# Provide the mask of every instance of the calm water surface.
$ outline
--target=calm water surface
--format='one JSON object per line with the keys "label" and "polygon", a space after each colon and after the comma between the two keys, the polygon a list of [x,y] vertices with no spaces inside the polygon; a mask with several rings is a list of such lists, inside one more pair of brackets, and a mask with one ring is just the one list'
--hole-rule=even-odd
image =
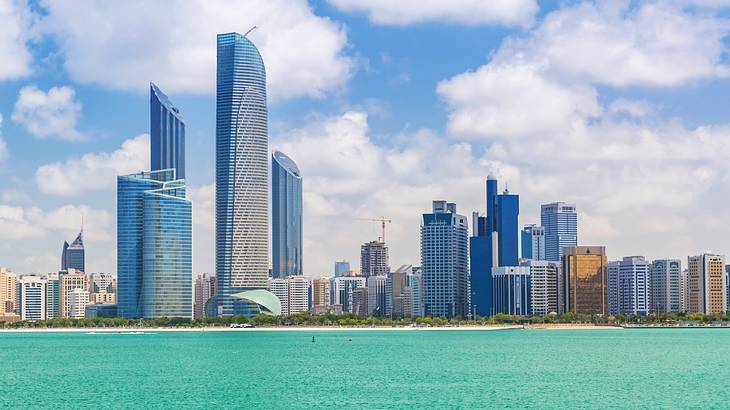
{"label": "calm water surface", "polygon": [[411,331],[251,332],[167,332],[154,334],[0,333],[0,406],[7,408],[242,408],[259,409],[341,408],[730,408],[730,329],[635,329],[631,330],[489,331]]}

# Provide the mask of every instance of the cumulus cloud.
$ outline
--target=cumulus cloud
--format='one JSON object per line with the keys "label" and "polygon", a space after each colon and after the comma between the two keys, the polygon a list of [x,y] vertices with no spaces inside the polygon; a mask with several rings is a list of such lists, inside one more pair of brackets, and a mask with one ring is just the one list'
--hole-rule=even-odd
{"label": "cumulus cloud", "polygon": [[72,239],[78,231],[83,217],[85,221],[85,236],[92,241],[107,241],[111,239],[110,230],[112,219],[109,213],[105,210],[94,209],[86,205],[66,205],[46,211],[38,207],[27,207],[0,205],[0,238],[14,240],[19,239],[44,237],[50,233],[55,231],[63,233],[59,238],[59,244],[65,239]]}
{"label": "cumulus cloud", "polygon": [[535,0],[491,0],[487,2],[479,0],[452,0],[448,1],[434,0],[402,0],[398,1],[380,0],[329,0],[329,2],[342,11],[351,12],[364,12],[368,14],[370,20],[376,24],[395,25],[404,25],[429,21],[444,21],[471,25],[484,24],[519,25],[529,25],[540,8]]}
{"label": "cumulus cloud", "polygon": [[32,15],[28,6],[24,0],[0,0],[0,34],[0,75],[0,80],[5,80],[14,79],[28,75],[32,69],[30,67],[32,58],[27,46],[27,42],[30,36],[30,29],[32,21]]}
{"label": "cumulus cloud", "polygon": [[3,117],[1,113],[0,114],[0,161],[4,160],[7,156],[7,145],[4,139],[3,140],[2,127]]}
{"label": "cumulus cloud", "polygon": [[50,88],[47,93],[32,85],[23,87],[20,91],[11,117],[13,121],[20,124],[33,135],[40,138],[52,137],[68,140],[78,140],[83,139],[83,135],[75,127],[82,108],[81,104],[75,100],[75,92],[73,88],[66,86]]}
{"label": "cumulus cloud", "polygon": [[79,158],[68,159],[64,162],[59,162],[43,165],[36,170],[35,181],[39,190],[47,194],[62,196],[75,196],[88,191],[114,188],[117,176],[149,169],[149,134],[142,134],[124,141],[119,149],[111,152],[89,153]]}
{"label": "cumulus cloud", "polygon": [[61,45],[67,70],[74,80],[83,83],[97,83],[111,88],[145,90],[149,81],[154,80],[170,92],[214,93],[215,82],[216,34],[234,31],[244,33],[255,25],[260,27],[249,35],[259,48],[265,61],[270,93],[273,97],[288,97],[306,95],[318,97],[343,85],[351,74],[353,62],[345,53],[347,38],[345,28],[327,18],[316,16],[305,0],[257,0],[242,2],[187,0],[159,2],[140,1],[110,2],[106,1],[70,2],[59,0],[44,0],[42,4],[48,12],[41,24],[43,31],[54,36]]}

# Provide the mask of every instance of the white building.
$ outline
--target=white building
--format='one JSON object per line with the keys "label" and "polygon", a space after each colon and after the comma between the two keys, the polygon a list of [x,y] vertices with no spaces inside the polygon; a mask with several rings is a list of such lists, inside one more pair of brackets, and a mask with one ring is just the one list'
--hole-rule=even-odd
{"label": "white building", "polygon": [[608,283],[609,315],[614,315],[621,313],[632,315],[648,315],[651,310],[651,279],[652,265],[642,256],[628,256],[619,261],[613,261],[608,263]]}
{"label": "white building", "polygon": [[657,313],[682,312],[683,306],[682,299],[684,292],[682,288],[683,282],[681,277],[682,275],[681,261],[678,259],[661,259],[652,261],[651,284],[652,288],[651,309],[653,313]]}
{"label": "white building", "polygon": [[342,312],[352,313],[352,292],[359,287],[366,287],[366,282],[365,278],[357,276],[341,276],[333,278],[331,287],[332,293],[331,300],[333,305],[337,305],[341,306]]}
{"label": "white building", "polygon": [[288,300],[288,314],[292,315],[309,311],[309,295],[311,283],[311,279],[300,275],[294,275],[286,278],[287,282]]}
{"label": "white building", "polygon": [[39,276],[31,275],[26,275],[17,279],[17,289],[18,311],[21,320],[34,321],[46,320],[46,280]]}
{"label": "white building", "polygon": [[85,316],[86,307],[89,302],[89,293],[86,289],[76,288],[69,293],[69,312],[68,317],[75,318],[84,318]]}
{"label": "white building", "polygon": [[559,263],[545,260],[525,260],[521,265],[530,267],[531,285],[531,300],[532,314],[537,315],[544,315],[553,312],[558,313],[558,280],[560,267]]}
{"label": "white building", "polygon": [[[386,290],[386,286],[388,281],[388,277],[384,275],[379,275],[377,276],[371,276],[367,278],[368,298],[368,315],[373,316],[382,316],[386,315],[386,308],[388,304],[387,299],[388,299]],[[391,283],[391,293],[392,291],[392,281]]]}
{"label": "white building", "polygon": [[287,280],[284,278],[269,278],[269,291],[279,298],[281,305],[281,309],[282,315],[288,315],[289,307],[289,303]]}

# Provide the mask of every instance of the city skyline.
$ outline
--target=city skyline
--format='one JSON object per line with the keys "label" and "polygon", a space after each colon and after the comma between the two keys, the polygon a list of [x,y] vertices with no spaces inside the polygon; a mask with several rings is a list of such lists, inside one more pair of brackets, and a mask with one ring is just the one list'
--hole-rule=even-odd
{"label": "city skyline", "polygon": [[[727,254],[730,244],[720,230],[727,220],[720,206],[724,192],[727,113],[722,109],[726,93],[724,37],[727,9],[668,6],[658,11],[643,3],[610,7],[600,4],[541,4],[517,20],[483,19],[468,24],[458,17],[446,24],[438,17],[384,23],[373,10],[351,9],[317,1],[296,12],[315,25],[319,61],[308,60],[277,47],[277,39],[295,30],[275,17],[255,15],[232,23],[218,10],[207,10],[213,26],[191,29],[191,38],[162,44],[155,35],[145,37],[160,54],[206,49],[202,62],[173,70],[165,64],[144,64],[135,50],[117,65],[105,64],[96,45],[64,25],[70,11],[83,16],[83,10],[49,5],[48,20],[57,22],[50,36],[67,45],[56,60],[42,58],[56,50],[50,45],[36,44],[22,35],[30,23],[21,19],[22,3],[13,3],[5,19],[19,22],[18,53],[11,55],[23,70],[0,73],[0,107],[3,148],[0,222],[5,236],[0,251],[2,264],[21,274],[55,272],[58,264],[58,244],[77,233],[80,217],[86,216],[87,271],[115,273],[114,176],[150,169],[147,131],[147,93],[151,81],[157,81],[186,114],[188,143],[188,189],[195,204],[195,273],[213,272],[213,109],[215,34],[233,30],[243,33],[256,24],[262,27],[250,33],[271,66],[271,148],[287,152],[311,181],[304,194],[304,275],[331,275],[333,260],[358,261],[360,244],[378,236],[375,229],[351,221],[376,209],[393,220],[387,231],[391,266],[418,262],[418,220],[432,198],[452,198],[464,213],[482,209],[481,183],[490,171],[520,196],[519,226],[539,222],[539,205],[561,200],[577,204],[581,244],[605,244],[610,260],[640,253],[648,260],[685,257],[709,252]],[[529,64],[538,59],[561,61],[549,52],[549,40],[568,41],[548,23],[570,18],[593,22],[610,34],[609,26],[658,27],[671,16],[687,31],[693,50],[646,37],[598,36],[573,31],[594,43],[623,41],[633,45],[638,57],[649,56],[662,45],[697,64],[678,64],[678,60],[657,58],[644,64],[653,76],[627,66],[619,75],[587,63],[579,70],[556,63],[552,71]],[[464,94],[477,83],[501,97],[500,83],[519,98],[531,97],[517,79],[533,78],[534,100],[549,96],[565,96],[566,106],[552,106],[542,117],[534,106],[515,107],[510,99]],[[430,68],[431,53],[412,46],[407,36],[463,47],[442,47],[445,60]],[[491,111],[500,114],[480,125],[469,121],[474,116],[488,118]],[[117,17],[124,22],[133,6],[119,6]],[[662,165],[670,157],[675,165],[668,170]],[[421,166],[432,158],[439,158],[435,166]],[[99,110],[100,105],[114,113],[115,119]],[[403,33],[393,33],[392,25],[404,27]],[[109,25],[122,40],[119,25]]]}

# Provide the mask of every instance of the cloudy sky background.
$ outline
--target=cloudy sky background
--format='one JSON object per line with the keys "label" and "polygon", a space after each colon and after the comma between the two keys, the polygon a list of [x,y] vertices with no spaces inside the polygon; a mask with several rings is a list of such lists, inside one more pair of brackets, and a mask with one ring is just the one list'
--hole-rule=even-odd
{"label": "cloudy sky background", "polygon": [[489,171],[521,199],[520,224],[539,222],[539,204],[561,200],[578,204],[580,244],[606,246],[611,259],[627,255],[681,258],[706,251],[730,253],[730,212],[730,64],[727,51],[730,28],[730,0],[604,1],[466,0],[336,0],[164,1],[86,2],[0,0],[0,191],[0,264],[20,273],[57,271],[62,242],[73,239],[84,215],[88,271],[116,272],[116,175],[149,168],[149,80],[157,83],[182,111],[187,125],[187,167],[189,194],[195,202],[195,273],[214,270],[214,209],[215,33],[259,28],[250,35],[261,51],[268,70],[271,148],[282,149],[297,162],[304,176],[305,224],[304,272],[311,276],[331,275],[334,260],[345,259],[358,266],[359,244],[379,236],[379,225],[355,219],[384,215],[394,220],[387,230],[392,266],[419,262],[419,219],[434,198],[456,201],[460,213],[484,212],[484,180]]}

